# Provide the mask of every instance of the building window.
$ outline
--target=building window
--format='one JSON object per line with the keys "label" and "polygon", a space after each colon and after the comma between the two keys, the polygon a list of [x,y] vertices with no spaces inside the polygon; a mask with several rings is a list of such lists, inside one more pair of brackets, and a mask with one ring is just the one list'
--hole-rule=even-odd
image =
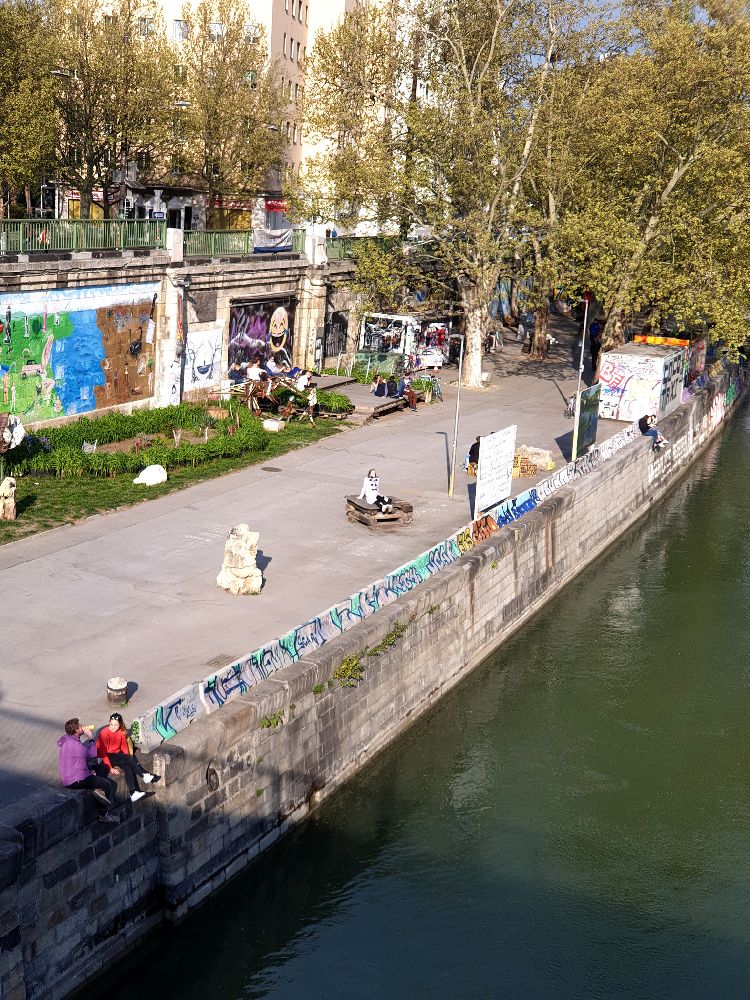
{"label": "building window", "polygon": [[308,22],[309,9],[309,5],[305,5],[305,25],[308,25],[309,21]]}
{"label": "building window", "polygon": [[189,36],[189,31],[187,22],[183,20],[177,20],[176,18],[173,22],[173,39],[178,40],[186,40]]}
{"label": "building window", "polygon": [[136,153],[136,166],[139,171],[147,171],[150,165],[150,154],[148,150],[141,150]]}
{"label": "building window", "polygon": [[297,12],[297,0],[292,0],[292,6],[291,15],[293,19],[296,18]]}
{"label": "building window", "polygon": [[171,174],[180,175],[184,173],[184,162],[181,155],[176,153],[171,155]]}
{"label": "building window", "polygon": [[285,10],[288,14],[289,10],[289,0],[285,0]]}
{"label": "building window", "polygon": [[245,40],[250,43],[257,41],[259,36],[259,32],[258,25],[253,22],[246,22],[244,28],[245,36]]}
{"label": "building window", "polygon": [[283,54],[285,58],[287,55],[287,35],[285,32],[283,35]]}
{"label": "building window", "polygon": [[211,22],[208,29],[211,40],[215,42],[225,34],[225,26],[220,22]]}
{"label": "building window", "polygon": [[295,103],[299,103],[299,89],[300,89],[298,84],[295,84],[294,89],[294,97]]}
{"label": "building window", "polygon": [[290,59],[294,62],[294,41],[290,36],[289,55]]}
{"label": "building window", "polygon": [[300,52],[301,46],[299,40],[296,44],[296,52],[297,62],[299,62],[300,58]]}
{"label": "building window", "polygon": [[293,88],[293,84],[291,80],[288,83],[288,98],[290,102],[292,99]]}
{"label": "building window", "polygon": [[291,125],[289,121],[288,120],[285,124],[286,137],[288,141],[289,140],[291,136]]}
{"label": "building window", "polygon": [[182,64],[176,64],[174,67],[174,83],[183,84],[187,82],[187,67]]}
{"label": "building window", "polygon": [[152,18],[142,17],[139,20],[139,32],[142,37],[147,37],[152,34],[154,27],[154,22]]}
{"label": "building window", "polygon": [[292,140],[295,145],[297,142],[297,126],[295,123],[293,126]]}
{"label": "building window", "polygon": [[116,16],[112,15],[104,15],[104,24],[107,29],[113,29],[116,23]]}
{"label": "building window", "polygon": [[249,89],[253,90],[257,88],[257,72],[253,70],[246,73],[245,72],[244,79],[245,84]]}

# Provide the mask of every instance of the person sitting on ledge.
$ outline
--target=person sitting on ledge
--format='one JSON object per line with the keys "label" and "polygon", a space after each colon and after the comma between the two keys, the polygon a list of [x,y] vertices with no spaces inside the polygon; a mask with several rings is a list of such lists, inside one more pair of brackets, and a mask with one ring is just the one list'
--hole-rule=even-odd
{"label": "person sitting on ledge", "polygon": [[136,802],[146,794],[138,786],[138,776],[147,784],[158,781],[160,776],[147,772],[136,758],[127,736],[127,729],[120,713],[114,713],[110,716],[108,726],[101,730],[97,739],[96,749],[104,765],[108,767],[111,775],[124,774],[131,801]]}
{"label": "person sitting on ledge", "polygon": [[57,742],[59,771],[62,784],[67,788],[91,790],[99,813],[98,820],[107,823],[119,823],[118,817],[109,815],[108,811],[111,806],[117,783],[107,777],[108,768],[97,760],[96,744],[92,737],[93,727],[84,728],[77,717],[65,722],[65,735],[60,737]]}
{"label": "person sitting on ledge", "polygon": [[386,394],[386,384],[381,375],[377,375],[374,379],[371,388],[371,392],[377,397],[384,397]]}
{"label": "person sitting on ledge", "polygon": [[659,450],[664,447],[669,443],[661,434],[656,426],[656,415],[645,415],[638,420],[638,425],[642,435],[651,437],[653,440],[653,446],[654,450]]}
{"label": "person sitting on ledge", "polygon": [[387,380],[387,396],[390,398],[395,398],[399,397],[399,390],[398,385],[395,378],[392,373]]}

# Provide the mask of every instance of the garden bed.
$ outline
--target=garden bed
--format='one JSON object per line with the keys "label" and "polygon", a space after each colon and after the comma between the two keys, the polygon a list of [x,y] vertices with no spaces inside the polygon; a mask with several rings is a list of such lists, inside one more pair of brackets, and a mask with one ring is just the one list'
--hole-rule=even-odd
{"label": "garden bed", "polygon": [[[169,470],[186,466],[194,467],[220,459],[236,459],[253,454],[262,455],[268,447],[271,436],[263,430],[261,420],[237,402],[227,401],[205,405],[183,403],[177,406],[138,411],[129,415],[113,413],[98,417],[82,417],[71,423],[27,435],[22,445],[5,456],[5,473],[20,479],[25,476],[54,476],[59,478],[108,477],[126,474],[136,474],[148,465],[159,464]],[[336,413],[347,412],[352,406],[347,397],[334,393],[320,393],[322,403]],[[275,400],[276,405],[287,401],[291,394],[282,389]]]}

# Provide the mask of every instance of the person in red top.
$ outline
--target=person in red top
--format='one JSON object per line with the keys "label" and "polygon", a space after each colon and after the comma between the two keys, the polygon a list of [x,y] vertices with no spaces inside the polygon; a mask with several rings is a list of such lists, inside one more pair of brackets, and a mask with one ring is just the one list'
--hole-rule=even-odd
{"label": "person in red top", "polygon": [[96,750],[103,763],[110,769],[110,775],[124,774],[132,802],[137,801],[145,795],[138,785],[138,777],[143,778],[144,783],[148,784],[159,780],[159,776],[146,771],[131,751],[127,736],[127,730],[122,717],[119,713],[113,713],[110,717],[108,726],[101,730],[97,739]]}

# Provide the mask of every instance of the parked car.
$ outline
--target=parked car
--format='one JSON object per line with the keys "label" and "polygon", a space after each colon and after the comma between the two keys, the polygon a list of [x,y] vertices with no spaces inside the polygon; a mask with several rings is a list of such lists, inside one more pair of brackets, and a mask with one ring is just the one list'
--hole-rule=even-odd
{"label": "parked car", "polygon": [[418,365],[423,368],[441,368],[445,362],[445,358],[441,351],[436,347],[426,347],[418,352]]}

